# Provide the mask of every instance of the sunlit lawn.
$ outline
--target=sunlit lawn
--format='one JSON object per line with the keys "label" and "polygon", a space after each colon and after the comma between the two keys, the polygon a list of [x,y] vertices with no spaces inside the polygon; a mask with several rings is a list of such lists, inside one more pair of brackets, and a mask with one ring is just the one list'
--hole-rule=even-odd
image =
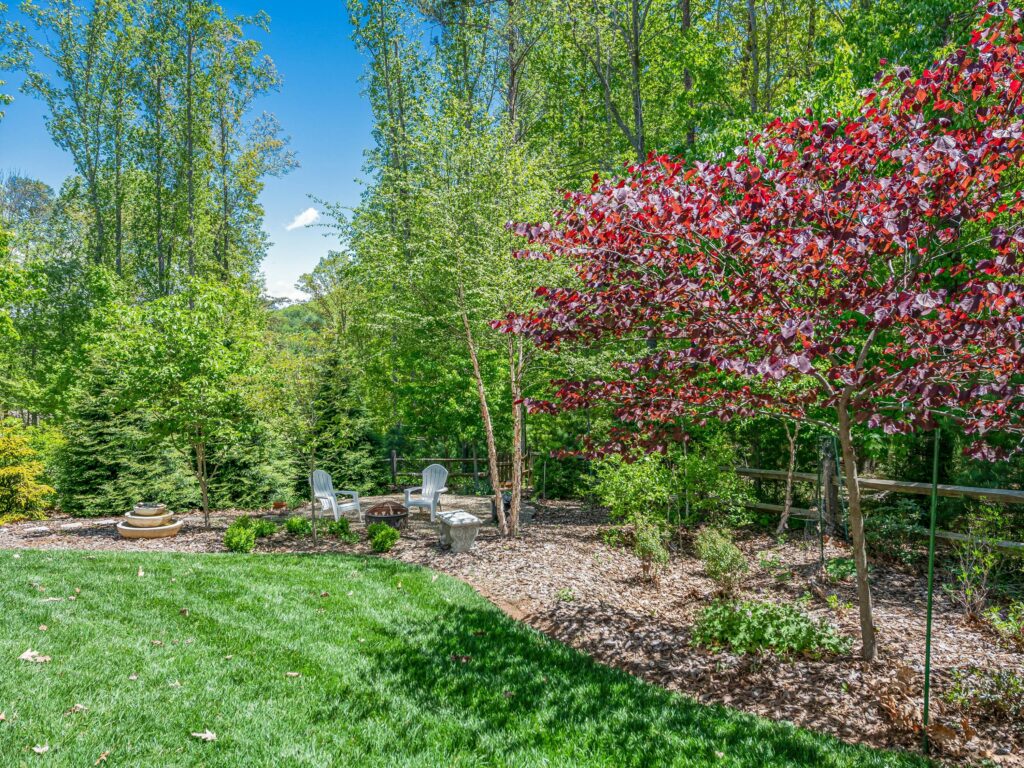
{"label": "sunlit lawn", "polygon": [[[341,556],[100,554],[0,551],[0,703],[0,763],[4,765],[92,766],[104,753],[106,766],[849,766],[919,765],[917,758],[844,745],[831,738],[716,707],[705,707],[604,666],[507,618],[461,582],[391,561]],[[18,660],[30,648],[53,659],[45,664]],[[201,741],[190,733],[215,732],[216,741]]]}

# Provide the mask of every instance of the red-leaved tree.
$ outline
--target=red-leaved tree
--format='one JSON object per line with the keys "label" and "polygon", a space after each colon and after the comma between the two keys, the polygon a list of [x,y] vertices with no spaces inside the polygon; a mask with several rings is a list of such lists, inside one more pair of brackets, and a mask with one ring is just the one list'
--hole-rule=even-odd
{"label": "red-leaved tree", "polygon": [[730,162],[708,163],[653,157],[618,180],[595,179],[590,192],[570,193],[550,224],[511,224],[530,244],[516,256],[569,259],[579,279],[575,287],[541,288],[542,309],[495,323],[547,347],[640,337],[650,342],[618,362],[614,380],[557,381],[551,401],[530,403],[534,412],[612,406],[619,425],[610,440],[593,451],[660,450],[694,420],[770,414],[794,420],[824,420],[836,431],[841,447],[857,576],[864,659],[875,659],[876,646],[853,437],[855,429],[881,429],[891,433],[933,429],[938,417],[953,420],[979,440],[970,447],[974,455],[995,457],[983,438],[993,430],[1024,435],[1024,278],[1021,180],[1024,55],[1019,11],[996,2],[980,20],[969,45],[915,76],[900,67],[878,78],[877,88],[865,94],[861,115],[773,122],[745,143]]}

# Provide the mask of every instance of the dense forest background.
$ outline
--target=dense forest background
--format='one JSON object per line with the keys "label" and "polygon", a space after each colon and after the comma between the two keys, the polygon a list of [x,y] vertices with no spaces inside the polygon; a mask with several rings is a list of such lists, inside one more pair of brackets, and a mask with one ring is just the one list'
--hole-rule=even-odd
{"label": "dense forest background", "polygon": [[[326,468],[338,486],[380,491],[390,483],[388,456],[466,456],[526,446],[537,458],[534,482],[549,496],[591,494],[594,469],[581,459],[553,457],[610,428],[608,413],[526,417],[515,402],[547,391],[551,378],[601,376],[614,352],[603,348],[551,357],[491,328],[490,321],[530,307],[536,286],[570,280],[555,263],[510,259],[516,243],[505,222],[543,220],[561,201],[561,190],[585,188],[594,174],[610,175],[656,151],[706,160],[733,153],[741,138],[775,116],[855,110],[883,60],[920,69],[944,50],[964,42],[976,14],[973,0],[713,0],[367,0],[348,4],[375,124],[362,200],[354,211],[323,201],[337,248],[301,281],[310,301],[284,306],[267,297],[258,271],[267,247],[258,195],[264,183],[296,166],[284,128],[260,108],[260,96],[279,86],[278,74],[251,35],[271,24],[264,14],[234,18],[215,4],[198,0],[51,0],[22,7],[30,23],[2,26],[0,67],[25,73],[25,93],[45,103],[51,140],[70,154],[76,171],[59,189],[10,172],[0,179],[0,412],[7,414],[0,443],[0,467],[16,468],[23,491],[0,514],[55,504],[76,515],[114,514],[141,499],[158,498],[173,507],[256,506],[306,497],[310,469]],[[694,489],[729,461],[782,470],[790,460],[786,425],[768,420],[691,428]],[[863,469],[900,479],[927,480],[930,474],[930,437],[889,437],[865,431],[859,435]],[[1024,480],[1024,463],[979,464],[962,459],[956,434],[942,445],[942,481],[1011,487]],[[993,533],[1020,538],[1024,523],[1009,514],[989,516],[975,502],[943,501],[943,525],[956,528],[981,519]],[[815,470],[824,434],[807,426],[796,441],[796,467]],[[876,519],[915,525],[921,509],[904,499]],[[780,488],[758,487],[761,498],[777,500]],[[876,528],[876,541],[886,542],[889,528]]]}

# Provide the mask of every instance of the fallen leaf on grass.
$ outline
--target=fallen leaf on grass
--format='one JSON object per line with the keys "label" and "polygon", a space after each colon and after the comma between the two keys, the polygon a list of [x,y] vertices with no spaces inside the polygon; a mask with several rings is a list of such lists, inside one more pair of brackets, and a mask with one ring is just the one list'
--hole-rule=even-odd
{"label": "fallen leaf on grass", "polygon": [[110,751],[104,751],[94,763],[94,766],[98,766],[102,763],[106,761],[110,754]]}
{"label": "fallen leaf on grass", "polygon": [[216,741],[217,737],[215,733],[207,729],[202,732],[192,732],[191,735],[193,737],[200,740],[209,742]]}
{"label": "fallen leaf on grass", "polygon": [[43,602],[55,602],[62,601],[65,599],[62,597],[50,597],[43,599],[42,603]]}
{"label": "fallen leaf on grass", "polygon": [[347,596],[351,596],[355,593],[354,592],[350,590],[349,592],[348,590]]}
{"label": "fallen leaf on grass", "polygon": [[154,646],[159,647],[164,645],[163,641],[159,640],[154,640],[150,643]]}
{"label": "fallen leaf on grass", "polygon": [[514,696],[515,695],[513,691],[511,691],[507,690],[503,692],[503,696],[506,698],[510,698]]}
{"label": "fallen leaf on grass", "polygon": [[223,657],[225,660],[229,660],[233,659],[233,655],[227,655]]}
{"label": "fallen leaf on grass", "polygon": [[140,566],[138,570],[137,575],[138,577],[142,577],[146,574],[145,573],[142,567]]}
{"label": "fallen leaf on grass", "polygon": [[176,688],[180,688],[182,684],[180,683],[181,682],[176,680],[169,683],[169,687]]}
{"label": "fallen leaf on grass", "polygon": [[33,752],[40,755],[44,754],[49,751],[49,745],[37,745],[32,747]]}
{"label": "fallen leaf on grass", "polygon": [[439,578],[438,574],[434,574],[432,577],[431,581],[434,582]]}
{"label": "fallen leaf on grass", "polygon": [[87,708],[83,705],[79,704],[74,704],[73,706],[64,712],[64,715],[76,714],[82,712],[86,711]]}
{"label": "fallen leaf on grass", "polygon": [[44,632],[48,630],[48,626],[44,624],[41,624],[38,629],[43,632]]}
{"label": "fallen leaf on grass", "polygon": [[78,598],[74,595],[71,595],[67,597],[67,600],[72,601],[76,600]]}
{"label": "fallen leaf on grass", "polygon": [[182,616],[188,617],[190,614],[190,612],[188,608],[181,608],[179,612]]}
{"label": "fallen leaf on grass", "polygon": [[28,648],[19,658],[21,660],[36,663],[45,663],[51,661],[51,657],[42,655],[36,651]]}
{"label": "fallen leaf on grass", "polygon": [[320,596],[321,598],[325,598],[330,596],[330,593],[326,591],[322,592],[321,591]]}
{"label": "fallen leaf on grass", "polygon": [[2,722],[6,721],[6,713],[4,712],[0,712],[0,722]]}
{"label": "fallen leaf on grass", "polygon": [[137,674],[133,674],[128,677],[129,681],[135,681],[139,678]]}
{"label": "fallen leaf on grass", "polygon": [[460,662],[464,664],[469,662],[473,658],[468,655],[462,655],[452,654],[450,657],[451,661]]}
{"label": "fallen leaf on grass", "polygon": [[13,557],[13,559],[20,559],[20,554],[15,554],[11,557]]}
{"label": "fallen leaf on grass", "polygon": [[290,671],[285,673],[287,677],[294,678],[301,677],[300,673]]}

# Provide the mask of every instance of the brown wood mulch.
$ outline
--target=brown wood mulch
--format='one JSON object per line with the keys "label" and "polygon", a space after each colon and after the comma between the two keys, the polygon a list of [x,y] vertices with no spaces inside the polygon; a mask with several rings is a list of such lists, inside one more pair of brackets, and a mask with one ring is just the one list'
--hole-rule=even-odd
{"label": "brown wood mulch", "polygon": [[[459,577],[512,616],[606,663],[706,703],[718,703],[875,746],[914,749],[920,745],[924,644],[925,586],[924,579],[881,564],[873,565],[873,590],[880,651],[878,663],[866,664],[853,657],[822,660],[714,653],[689,645],[690,629],[699,610],[712,599],[713,587],[686,541],[675,542],[672,561],[656,586],[641,580],[638,561],[628,550],[606,544],[601,535],[608,523],[603,512],[567,502],[538,504],[537,513],[516,541],[503,540],[492,525],[483,526],[472,553],[455,554],[439,549],[436,531],[424,514],[415,514],[390,556]],[[1024,723],[994,719],[982,722],[967,719],[943,701],[953,670],[967,666],[1024,673],[1024,654],[1001,646],[986,628],[969,622],[937,588],[933,640],[933,741],[942,757],[952,762],[990,762],[999,765],[1024,766]],[[821,584],[817,576],[818,548],[817,539],[780,542],[768,535],[752,535],[738,541],[752,568],[742,596],[803,605],[812,616],[832,622],[850,637],[859,635],[856,608],[834,612],[821,598],[835,593],[841,603],[856,603],[853,583]],[[171,540],[121,540],[113,526],[117,519],[77,520],[61,516],[0,527],[0,548],[45,548],[172,552],[221,552],[223,530],[241,511],[214,513],[211,530],[203,529],[201,513],[185,514],[183,532]],[[258,552],[369,552],[364,542],[349,546],[331,538],[294,538],[282,532],[259,542]],[[489,500],[470,497],[445,497],[445,509],[462,508],[489,519]],[[826,557],[850,556],[844,545],[830,541]],[[367,504],[397,496],[366,499]]]}

